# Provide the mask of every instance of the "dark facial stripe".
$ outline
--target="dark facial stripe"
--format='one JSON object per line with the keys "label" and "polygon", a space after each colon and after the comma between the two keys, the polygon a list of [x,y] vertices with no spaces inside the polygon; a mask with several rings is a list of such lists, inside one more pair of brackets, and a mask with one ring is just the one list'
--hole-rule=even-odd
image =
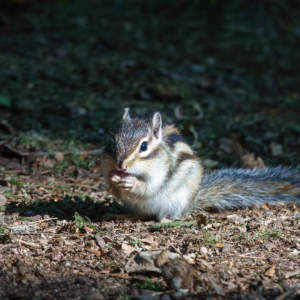
{"label": "dark facial stripe", "polygon": [[180,141],[184,141],[183,140],[182,136],[178,133],[177,132],[175,133],[176,132],[169,134],[166,138],[168,144],[173,150],[174,148],[176,143]]}
{"label": "dark facial stripe", "polygon": [[159,150],[157,149],[155,150],[147,156],[145,157],[140,157],[140,159],[144,159],[145,160],[154,158],[158,156],[159,154]]}
{"label": "dark facial stripe", "polygon": [[188,153],[183,153],[179,154],[179,156],[176,162],[176,164],[175,168],[177,168],[183,161],[188,160],[194,160],[195,158],[196,157],[192,154]]}

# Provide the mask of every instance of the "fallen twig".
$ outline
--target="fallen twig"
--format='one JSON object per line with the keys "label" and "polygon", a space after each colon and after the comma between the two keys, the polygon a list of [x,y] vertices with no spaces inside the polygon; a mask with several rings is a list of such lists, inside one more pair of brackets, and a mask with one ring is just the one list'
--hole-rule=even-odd
{"label": "fallen twig", "polygon": [[15,239],[15,241],[22,245],[32,248],[37,249],[41,248],[41,246],[35,243],[29,242],[24,241],[20,239]]}

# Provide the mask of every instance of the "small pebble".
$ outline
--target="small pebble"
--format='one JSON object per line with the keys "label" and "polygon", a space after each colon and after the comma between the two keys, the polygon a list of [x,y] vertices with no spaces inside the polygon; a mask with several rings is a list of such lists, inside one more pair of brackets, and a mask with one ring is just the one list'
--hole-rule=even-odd
{"label": "small pebble", "polygon": [[203,253],[201,254],[206,255],[208,252],[207,248],[203,246],[200,248],[200,253]]}
{"label": "small pebble", "polygon": [[54,157],[56,160],[60,162],[64,160],[64,154],[61,152],[55,152]]}

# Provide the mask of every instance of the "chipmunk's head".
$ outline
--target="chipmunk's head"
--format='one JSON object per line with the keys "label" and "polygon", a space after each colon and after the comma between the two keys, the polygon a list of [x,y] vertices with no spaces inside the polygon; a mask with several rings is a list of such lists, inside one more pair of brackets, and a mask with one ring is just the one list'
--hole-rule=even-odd
{"label": "chipmunk's head", "polygon": [[153,119],[148,120],[130,117],[128,108],[126,108],[121,123],[119,131],[115,139],[115,149],[117,168],[121,171],[126,172],[129,168],[135,169],[135,167],[139,162],[143,164],[147,160],[154,158],[158,155],[158,148],[162,141],[162,119],[160,113],[155,113],[152,118]]}

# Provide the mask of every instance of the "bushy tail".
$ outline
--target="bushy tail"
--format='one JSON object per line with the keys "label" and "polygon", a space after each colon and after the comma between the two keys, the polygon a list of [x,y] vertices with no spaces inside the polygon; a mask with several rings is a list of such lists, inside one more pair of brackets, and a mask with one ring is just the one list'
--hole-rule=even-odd
{"label": "bushy tail", "polygon": [[211,208],[219,210],[228,210],[241,208],[258,204],[280,202],[285,202],[300,201],[300,173],[299,168],[295,169],[287,167],[272,167],[268,168],[250,170],[244,169],[227,169],[214,171],[205,175],[201,184],[196,205],[196,209],[206,209]]}

